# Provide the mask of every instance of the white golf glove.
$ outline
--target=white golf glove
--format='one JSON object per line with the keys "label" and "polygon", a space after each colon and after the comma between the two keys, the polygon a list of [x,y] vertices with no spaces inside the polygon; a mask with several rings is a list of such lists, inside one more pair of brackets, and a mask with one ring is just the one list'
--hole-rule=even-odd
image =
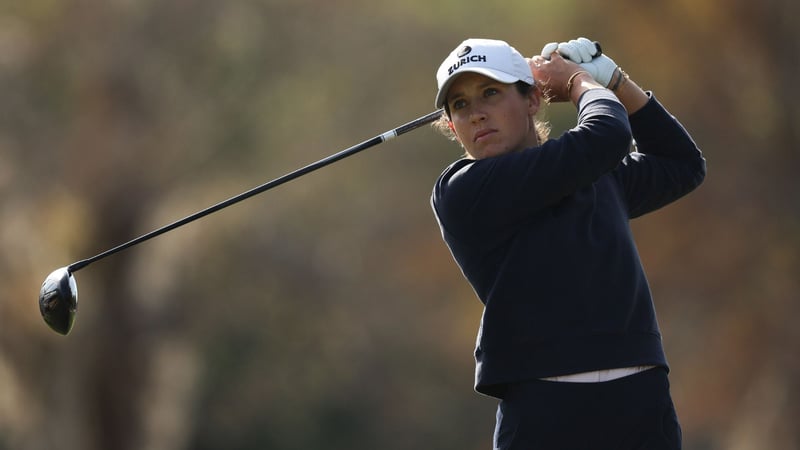
{"label": "white golf glove", "polygon": [[557,52],[562,56],[578,64],[585,70],[599,83],[606,87],[609,85],[618,66],[612,59],[602,54],[598,45],[586,38],[580,36],[580,38],[560,43],[549,43],[544,46],[542,50],[542,56],[549,59],[553,52]]}
{"label": "white golf glove", "polygon": [[549,60],[553,52],[554,52],[558,49],[558,45],[560,45],[556,42],[553,42],[546,44],[543,48],[541,52],[541,56]]}

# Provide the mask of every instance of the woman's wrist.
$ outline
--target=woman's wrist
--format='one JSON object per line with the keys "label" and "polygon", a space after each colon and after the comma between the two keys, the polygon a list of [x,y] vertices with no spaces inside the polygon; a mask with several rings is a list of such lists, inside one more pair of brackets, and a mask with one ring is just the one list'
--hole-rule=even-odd
{"label": "woman's wrist", "polygon": [[599,83],[586,71],[580,70],[571,75],[566,86],[566,98],[576,105],[577,105],[583,93],[591,89],[603,89],[603,86]]}
{"label": "woman's wrist", "polygon": [[587,71],[581,70],[579,70],[572,74],[569,78],[566,84],[566,97],[569,98],[571,97],[571,92],[576,78],[583,75],[589,75]]}
{"label": "woman's wrist", "polygon": [[648,102],[649,98],[643,89],[636,84],[624,71],[620,69],[619,80],[613,77],[610,85],[614,87],[612,91],[617,97],[626,109],[629,114],[633,114],[643,107]]}
{"label": "woman's wrist", "polygon": [[617,66],[612,76],[612,80],[609,84],[608,88],[614,92],[615,92],[619,89],[629,80],[629,76],[621,67]]}

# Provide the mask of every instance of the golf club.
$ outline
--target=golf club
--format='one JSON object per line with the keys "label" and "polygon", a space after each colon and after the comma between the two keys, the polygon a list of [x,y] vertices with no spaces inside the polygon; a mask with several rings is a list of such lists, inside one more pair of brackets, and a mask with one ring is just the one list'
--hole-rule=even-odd
{"label": "golf club", "polygon": [[167,225],[87,259],[81,260],[56,270],[49,274],[42,285],[39,297],[40,312],[45,322],[56,332],[66,336],[71,330],[76,316],[78,295],[76,282],[73,273],[97,261],[153,238],[275,187],[347,157],[435,121],[441,117],[443,110],[440,109],[425,115],[403,125],[280,177]]}

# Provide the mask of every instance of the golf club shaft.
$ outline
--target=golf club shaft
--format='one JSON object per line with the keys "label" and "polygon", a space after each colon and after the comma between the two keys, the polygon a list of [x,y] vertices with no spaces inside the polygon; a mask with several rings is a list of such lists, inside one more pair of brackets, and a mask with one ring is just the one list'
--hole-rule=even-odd
{"label": "golf club shaft", "polygon": [[437,110],[387,132],[301,168],[233,197],[134,239],[90,258],[76,262],[67,267],[68,272],[72,273],[85,267],[94,262],[187,224],[208,215],[292,180],[306,174],[364,150],[394,138],[400,135],[435,121],[441,116],[443,110]]}

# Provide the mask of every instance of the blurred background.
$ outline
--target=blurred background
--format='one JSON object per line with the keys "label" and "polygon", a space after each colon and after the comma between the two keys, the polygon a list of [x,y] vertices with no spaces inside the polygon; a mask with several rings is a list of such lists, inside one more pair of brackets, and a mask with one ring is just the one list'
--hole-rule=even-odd
{"label": "blurred background", "polygon": [[[800,329],[800,191],[796,183],[800,159],[800,33],[795,25],[800,9],[794,0],[526,1],[200,0],[7,0],[0,3],[0,365],[0,449],[466,449],[490,449],[496,401],[473,392],[473,345],[482,307],[450,258],[428,204],[431,186],[442,169],[462,152],[428,126],[108,259],[76,274],[80,291],[79,316],[69,337],[54,334],[42,321],[36,304],[40,285],[50,271],[95,254],[434,110],[435,70],[446,54],[466,37],[504,38],[526,55],[537,54],[545,43],[585,36],[601,41],[605,51],[678,116],[700,145],[709,163],[706,183],[685,199],[633,223],[654,296],[672,372],[672,390],[684,431],[684,448],[701,450],[800,449]],[[552,122],[555,136],[575,123],[574,108],[554,104],[543,118]]]}

